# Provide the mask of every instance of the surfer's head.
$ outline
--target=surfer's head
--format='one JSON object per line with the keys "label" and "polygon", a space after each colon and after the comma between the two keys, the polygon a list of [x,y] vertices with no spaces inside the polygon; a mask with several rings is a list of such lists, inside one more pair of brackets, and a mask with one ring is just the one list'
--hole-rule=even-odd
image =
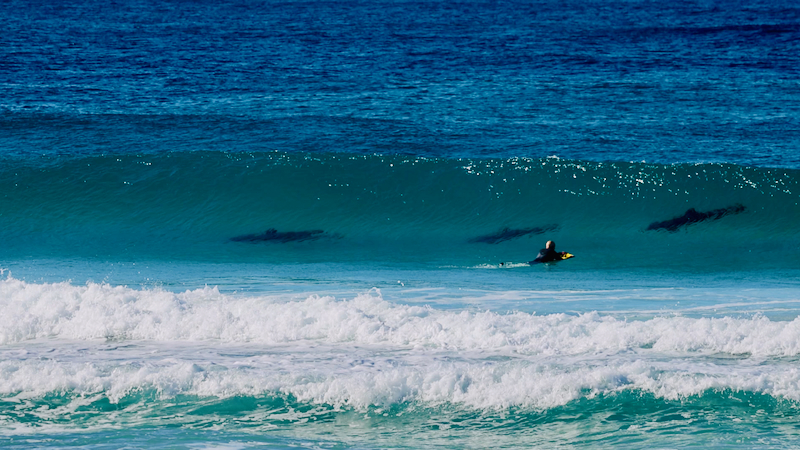
{"label": "surfer's head", "polygon": [[547,241],[546,244],[545,248],[555,250],[555,245],[554,241]]}

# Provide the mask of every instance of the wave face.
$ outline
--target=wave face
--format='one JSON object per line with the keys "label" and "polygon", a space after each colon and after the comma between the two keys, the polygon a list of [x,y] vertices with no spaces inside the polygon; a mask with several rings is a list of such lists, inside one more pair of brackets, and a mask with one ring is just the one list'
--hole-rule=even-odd
{"label": "wave face", "polygon": [[[748,317],[693,318],[670,315],[632,321],[593,313],[574,315],[460,311],[391,303],[377,290],[342,299],[314,295],[296,300],[277,296],[231,296],[212,288],[174,293],[158,289],[138,290],[101,284],[29,283],[9,278],[0,282],[0,353],[0,416],[13,435],[77,426],[99,433],[121,426],[141,426],[158,416],[160,425],[203,427],[224,423],[227,432],[267,430],[271,435],[291,429],[293,435],[322,437],[334,423],[356,428],[335,433],[349,442],[376,438],[363,422],[403,432],[377,436],[386,446],[413,445],[403,439],[412,430],[451,447],[470,437],[478,441],[500,439],[499,446],[519,446],[520,439],[543,446],[569,442],[568,424],[598,427],[584,439],[599,444],[629,444],[637,439],[669,439],[676,428],[698,435],[722,419],[731,423],[729,430],[755,433],[774,440],[797,418],[800,378],[796,365],[800,350],[800,320],[774,321],[757,315]],[[462,438],[436,433],[450,428],[466,433]]]}
{"label": "wave face", "polygon": [[[782,261],[799,262],[800,174],[797,170],[756,168],[722,164],[677,164],[609,163],[555,159],[453,159],[345,154],[176,152],[151,155],[112,155],[5,159],[0,171],[1,207],[0,232],[6,255],[142,255],[152,258],[174,258],[239,260],[279,258],[283,261],[433,261],[461,265],[529,261],[548,238],[558,241],[560,248],[585,258],[592,257],[594,267],[681,264],[728,267],[770,265],[770,254],[780,253]],[[707,217],[681,222],[691,208]],[[652,225],[672,221],[675,226],[652,229]]]}

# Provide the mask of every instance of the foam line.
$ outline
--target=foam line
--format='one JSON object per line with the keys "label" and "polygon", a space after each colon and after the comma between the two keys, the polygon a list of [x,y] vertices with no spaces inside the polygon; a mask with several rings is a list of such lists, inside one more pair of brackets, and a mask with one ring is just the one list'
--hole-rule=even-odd
{"label": "foam line", "polygon": [[745,354],[762,357],[784,357],[800,355],[800,318],[789,321],[773,321],[763,316],[704,318],[668,316],[629,321],[593,312],[578,315],[562,314],[540,315],[518,312],[504,314],[490,311],[440,310],[431,307],[396,304],[384,300],[377,289],[342,300],[327,296],[312,295],[305,299],[292,301],[272,296],[241,297],[226,295],[211,287],[176,293],[157,288],[141,290],[95,283],[77,286],[66,283],[31,283],[9,278],[0,282],[0,345],[42,338],[69,340],[129,340],[251,342],[273,345],[292,342],[343,343],[409,348],[500,351],[528,355],[563,355],[612,354],[637,349],[668,354]]}

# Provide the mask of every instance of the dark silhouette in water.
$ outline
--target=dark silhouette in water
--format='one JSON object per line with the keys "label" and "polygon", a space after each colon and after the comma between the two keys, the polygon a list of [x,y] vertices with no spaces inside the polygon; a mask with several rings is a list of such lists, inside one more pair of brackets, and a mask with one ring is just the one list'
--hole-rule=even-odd
{"label": "dark silhouette in water", "polygon": [[554,231],[558,229],[558,225],[551,224],[540,227],[536,227],[520,229],[511,229],[506,227],[495,233],[476,237],[469,240],[470,243],[481,243],[496,244],[505,241],[518,238],[526,235],[537,234],[542,234],[546,232]]}
{"label": "dark silhouette in water", "polygon": [[243,242],[278,242],[282,243],[315,240],[325,236],[324,230],[310,230],[298,231],[278,232],[275,228],[271,228],[262,234],[252,234],[239,236],[231,238],[230,241]]}
{"label": "dark silhouette in water", "polygon": [[688,210],[681,216],[661,222],[654,222],[649,225],[646,230],[666,230],[673,233],[682,227],[690,224],[708,220],[717,220],[729,214],[736,214],[744,212],[745,208],[742,204],[737,204],[732,206],[705,212],[699,212],[692,208]]}

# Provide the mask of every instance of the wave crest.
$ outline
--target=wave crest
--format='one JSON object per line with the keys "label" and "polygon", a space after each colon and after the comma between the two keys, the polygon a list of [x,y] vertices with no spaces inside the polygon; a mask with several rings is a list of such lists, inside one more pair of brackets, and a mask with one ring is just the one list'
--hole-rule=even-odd
{"label": "wave crest", "polygon": [[661,316],[643,320],[626,320],[596,313],[539,315],[520,312],[500,313],[490,311],[440,310],[427,306],[396,304],[386,301],[377,288],[347,299],[315,295],[300,299],[271,296],[236,296],[223,294],[213,287],[174,293],[158,288],[139,290],[99,283],[74,286],[68,283],[29,283],[9,277],[0,282],[0,343],[5,345],[34,339],[195,341],[248,342],[275,345],[286,343],[349,343],[397,348],[504,352],[521,355],[559,356],[621,353],[630,351],[684,354],[712,354],[749,355],[761,357],[791,357],[800,355],[800,317],[790,321],[774,321],[760,315],[744,318],[693,318],[678,316]]}

